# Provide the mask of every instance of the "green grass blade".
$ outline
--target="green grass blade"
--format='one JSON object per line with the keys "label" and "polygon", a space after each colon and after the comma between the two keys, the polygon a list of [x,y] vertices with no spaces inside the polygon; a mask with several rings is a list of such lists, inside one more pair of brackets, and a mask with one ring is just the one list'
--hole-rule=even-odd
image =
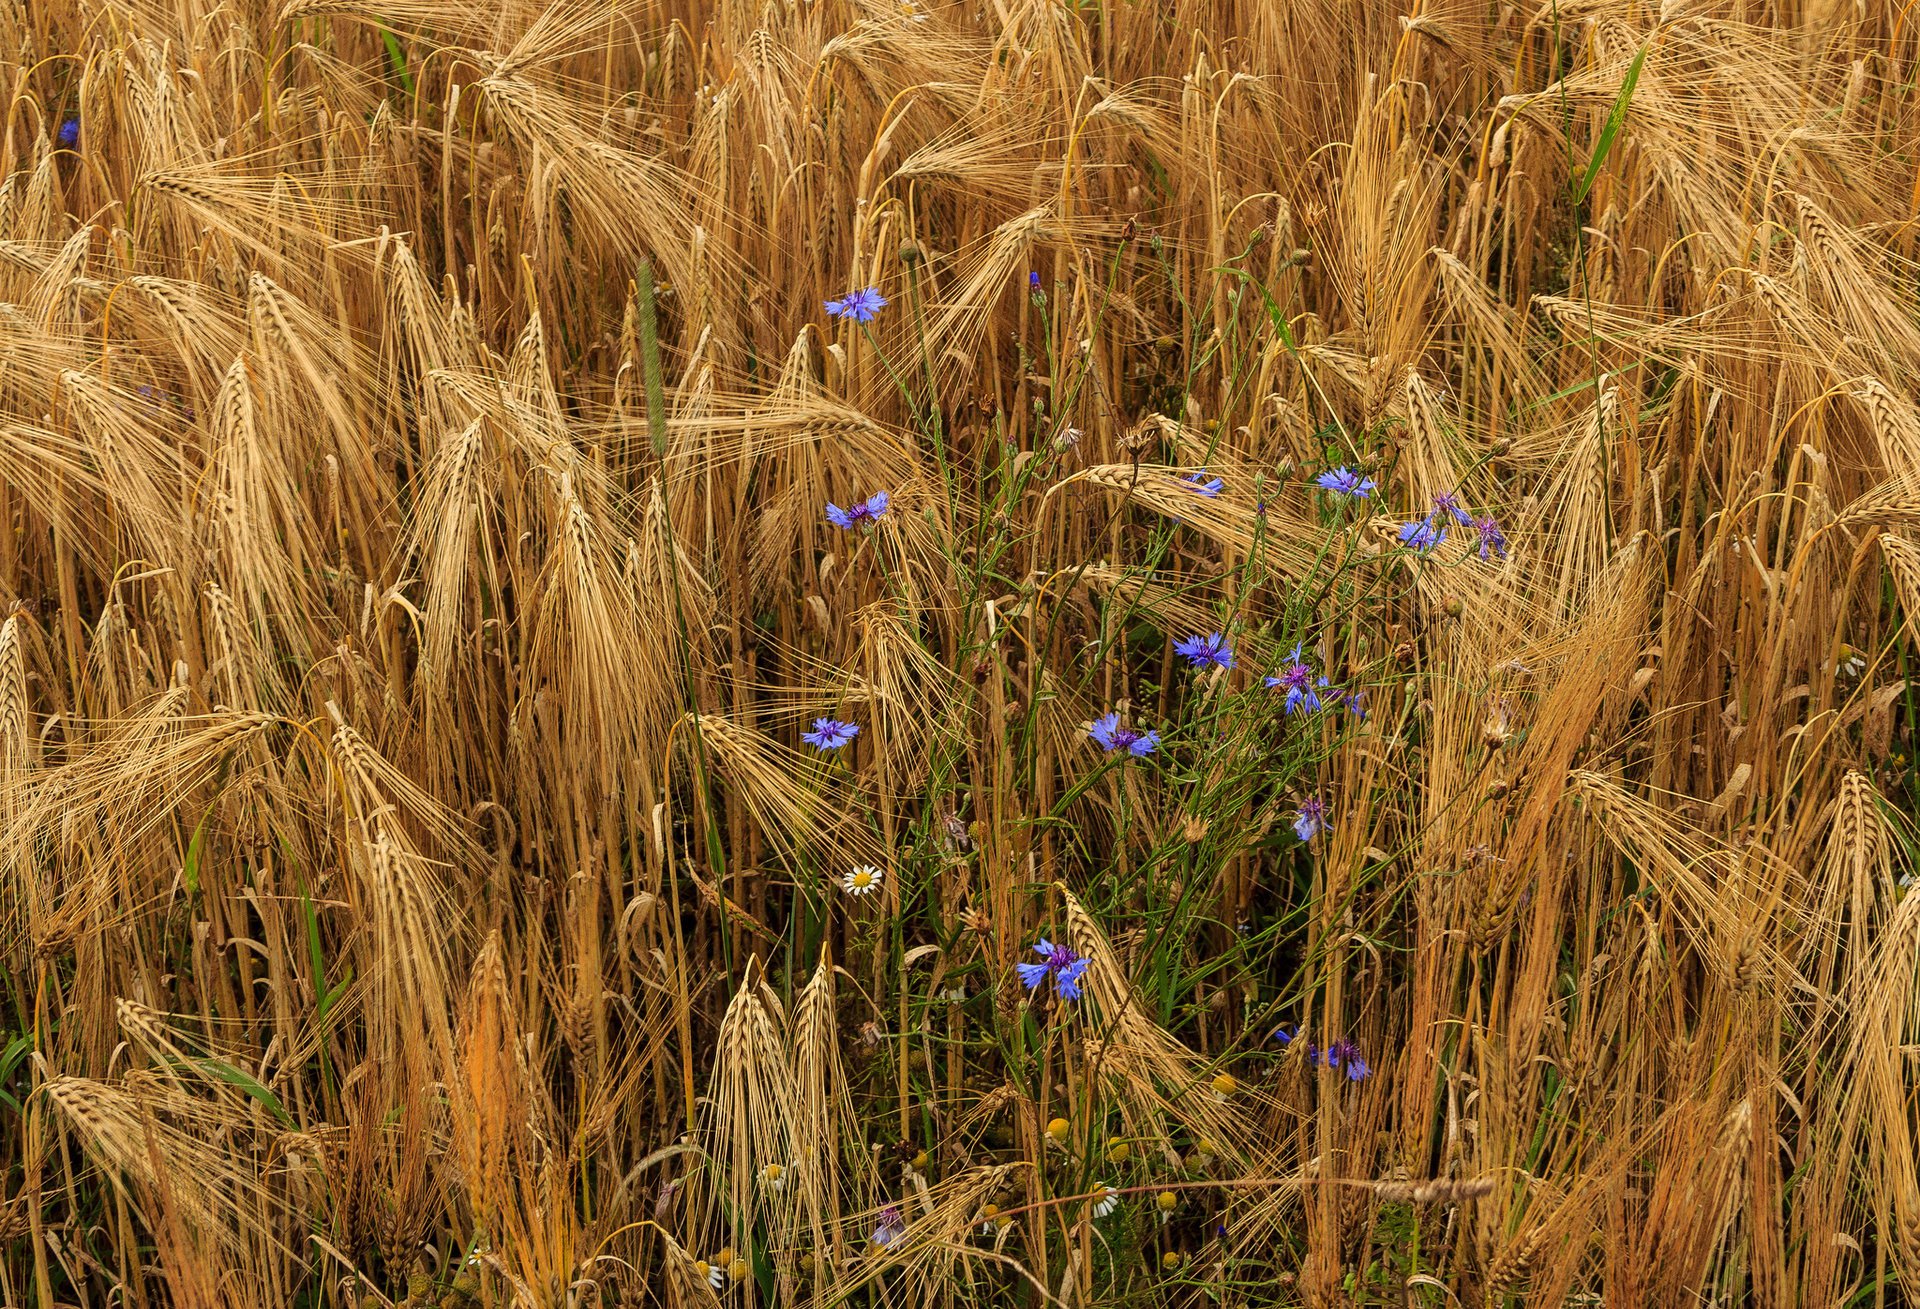
{"label": "green grass blade", "polygon": [[1648,51],[1648,46],[1643,44],[1634,59],[1604,124],[1584,175],[1576,185],[1573,196],[1574,203],[1578,204],[1584,201],[1617,140]]}

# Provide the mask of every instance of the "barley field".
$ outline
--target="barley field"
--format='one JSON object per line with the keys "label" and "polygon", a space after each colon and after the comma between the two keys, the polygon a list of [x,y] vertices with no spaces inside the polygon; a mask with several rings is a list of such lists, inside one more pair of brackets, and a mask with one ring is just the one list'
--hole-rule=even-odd
{"label": "barley field", "polygon": [[1888,1306],[1920,1303],[1920,896],[1912,895],[1920,578],[1920,12],[1891,0],[223,0],[0,0],[0,835],[0,1304],[88,1309],[1150,1306]]}

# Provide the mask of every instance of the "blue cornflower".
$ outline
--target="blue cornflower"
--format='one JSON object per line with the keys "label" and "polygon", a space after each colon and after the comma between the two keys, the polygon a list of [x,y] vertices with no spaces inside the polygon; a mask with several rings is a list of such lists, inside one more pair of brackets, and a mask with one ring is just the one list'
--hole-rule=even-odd
{"label": "blue cornflower", "polygon": [[1437,523],[1433,516],[1422,520],[1403,523],[1399,530],[1398,537],[1401,542],[1420,554],[1430,551],[1444,541],[1448,530],[1444,523]]}
{"label": "blue cornflower", "polygon": [[1349,1080],[1358,1081],[1370,1076],[1373,1071],[1354,1042],[1344,1039],[1336,1039],[1323,1049],[1316,1042],[1304,1040],[1306,1033],[1304,1029],[1296,1032],[1286,1023],[1270,1033],[1272,1039],[1289,1046],[1297,1039],[1301,1039],[1307,1063],[1345,1071]]}
{"label": "blue cornflower", "polygon": [[71,150],[77,147],[80,136],[80,121],[76,116],[62,121],[58,129],[56,138],[58,146],[63,149]]}
{"label": "blue cornflower", "polygon": [[1435,495],[1432,500],[1433,514],[1451,516],[1460,526],[1472,526],[1474,522],[1471,514],[1463,507],[1454,492],[1444,491]]}
{"label": "blue cornflower", "polygon": [[1021,963],[1015,966],[1023,983],[1030,991],[1039,988],[1049,977],[1053,978],[1057,997],[1066,1000],[1077,1000],[1081,994],[1081,980],[1091,962],[1064,944],[1055,944],[1043,938],[1032,948],[1043,958],[1041,963]]}
{"label": "blue cornflower", "polygon": [[1301,802],[1292,827],[1301,841],[1308,842],[1327,827],[1327,809],[1324,801],[1316,796],[1311,796]]}
{"label": "blue cornflower", "polygon": [[1315,479],[1317,485],[1335,493],[1365,500],[1378,487],[1373,479],[1362,479],[1357,473],[1343,465],[1323,473]]}
{"label": "blue cornflower", "polygon": [[[1264,681],[1268,688],[1286,687],[1285,712],[1290,715],[1302,709],[1310,713],[1318,710],[1323,706],[1318,690],[1329,686],[1328,680],[1323,676],[1316,678],[1310,666],[1302,661],[1301,645],[1296,644],[1290,657],[1292,662],[1282,668],[1279,674],[1267,676]],[[1335,690],[1331,694],[1338,697],[1339,692]]]}
{"label": "blue cornflower", "polygon": [[1088,735],[1109,752],[1125,749],[1133,757],[1144,757],[1158,747],[1159,735],[1157,731],[1143,731],[1120,725],[1118,713],[1110,713],[1092,722]]}
{"label": "blue cornflower", "polygon": [[841,299],[825,301],[825,309],[829,315],[841,318],[850,318],[859,323],[869,323],[889,303],[876,286],[851,292]]}
{"label": "blue cornflower", "polygon": [[1029,288],[1032,293],[1039,293],[1042,289],[1042,282],[1041,275],[1036,271],[1030,271],[1029,278]]}
{"label": "blue cornflower", "polygon": [[1508,541],[1498,523],[1491,515],[1474,521],[1472,525],[1479,534],[1478,556],[1482,560],[1488,560],[1491,554],[1498,554],[1502,559],[1508,556]]}
{"label": "blue cornflower", "polygon": [[1340,691],[1336,693],[1352,714],[1363,720],[1369,715],[1364,704],[1367,692],[1363,689],[1356,691]]}
{"label": "blue cornflower", "polygon": [[1233,668],[1235,659],[1234,652],[1221,633],[1216,631],[1205,636],[1192,636],[1175,644],[1175,652],[1187,660],[1191,667],[1198,669],[1215,666],[1227,669]]}
{"label": "blue cornflower", "polygon": [[1216,498],[1224,486],[1224,479],[1217,477],[1207,479],[1206,470],[1203,468],[1181,480],[1188,489],[1206,498]]}
{"label": "blue cornflower", "polygon": [[814,719],[811,731],[803,734],[803,741],[822,751],[838,750],[850,742],[860,733],[860,725],[827,717]]}
{"label": "blue cornflower", "polygon": [[893,1206],[889,1206],[882,1210],[880,1221],[871,1234],[873,1244],[882,1248],[890,1246],[905,1234],[905,1222],[899,1209]]}
{"label": "blue cornflower", "polygon": [[1350,1080],[1358,1081],[1370,1076],[1372,1071],[1354,1042],[1341,1038],[1331,1043],[1324,1053],[1324,1061],[1327,1067],[1344,1071]]}
{"label": "blue cornflower", "polygon": [[848,530],[865,523],[875,522],[889,511],[890,497],[887,492],[881,491],[845,509],[831,502],[825,506],[825,517],[833,526]]}

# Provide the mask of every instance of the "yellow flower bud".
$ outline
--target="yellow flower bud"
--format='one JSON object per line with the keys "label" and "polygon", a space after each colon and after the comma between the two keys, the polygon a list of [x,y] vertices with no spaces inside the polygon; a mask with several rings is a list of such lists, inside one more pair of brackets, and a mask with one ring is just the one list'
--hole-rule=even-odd
{"label": "yellow flower bud", "polygon": [[1110,1162],[1119,1163],[1125,1162],[1130,1156],[1131,1152],[1130,1144],[1124,1140],[1110,1143],[1107,1153],[1107,1157]]}
{"label": "yellow flower bud", "polygon": [[1071,1126],[1066,1118],[1055,1118],[1049,1122],[1046,1128],[1046,1134],[1055,1144],[1065,1146]]}
{"label": "yellow flower bud", "polygon": [[1231,1096],[1237,1091],[1238,1087],[1236,1080],[1230,1075],[1223,1072],[1215,1077],[1211,1084],[1216,1094],[1223,1099]]}
{"label": "yellow flower bud", "polygon": [[1156,1198],[1156,1203],[1161,1212],[1172,1212],[1179,1203],[1177,1195],[1171,1191],[1163,1191]]}

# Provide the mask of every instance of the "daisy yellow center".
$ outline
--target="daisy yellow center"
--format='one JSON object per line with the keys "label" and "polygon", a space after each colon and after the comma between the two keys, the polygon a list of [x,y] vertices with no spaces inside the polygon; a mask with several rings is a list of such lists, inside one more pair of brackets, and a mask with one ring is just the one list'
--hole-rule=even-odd
{"label": "daisy yellow center", "polygon": [[855,872],[853,876],[853,884],[856,889],[868,889],[874,884],[874,874],[869,870],[863,869]]}

